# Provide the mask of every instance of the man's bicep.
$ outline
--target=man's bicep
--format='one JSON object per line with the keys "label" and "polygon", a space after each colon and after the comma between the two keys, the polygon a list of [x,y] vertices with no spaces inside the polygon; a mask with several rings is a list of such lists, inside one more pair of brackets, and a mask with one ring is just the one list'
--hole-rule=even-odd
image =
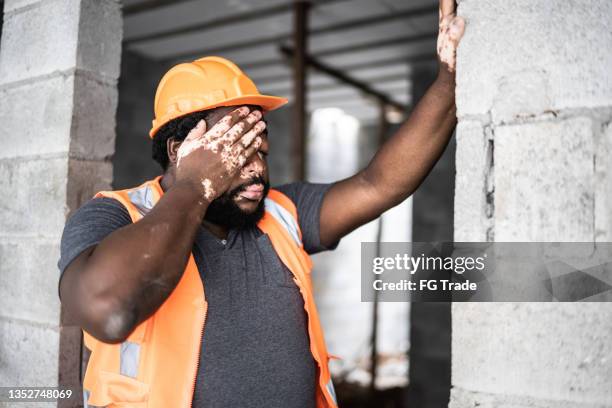
{"label": "man's bicep", "polygon": [[334,183],[324,196],[321,207],[320,222],[320,240],[323,245],[335,242],[362,225],[378,217],[386,208],[386,202],[379,192],[363,177],[361,172],[351,177]]}
{"label": "man's bicep", "polygon": [[95,249],[98,244],[93,244],[82,251],[69,261],[60,272],[60,277],[58,283],[58,294],[61,302],[67,302],[72,303],[74,299],[70,299],[72,292],[69,288],[73,287],[78,279],[80,271],[84,268],[88,258]]}
{"label": "man's bicep", "polygon": [[67,222],[62,235],[60,249],[60,258],[58,262],[58,267],[60,271],[60,284],[65,271],[78,260],[86,259],[95,247],[99,243],[111,233],[116,230],[132,222],[128,212],[118,201],[108,198],[98,198],[90,201],[78,210]]}
{"label": "man's bicep", "polygon": [[295,182],[274,188],[286,195],[295,204],[298,215],[298,221],[302,234],[302,242],[307,253],[312,254],[328,250],[333,250],[338,245],[338,241],[323,244],[321,240],[320,227],[321,206],[326,193],[332,186],[332,184],[321,183]]}

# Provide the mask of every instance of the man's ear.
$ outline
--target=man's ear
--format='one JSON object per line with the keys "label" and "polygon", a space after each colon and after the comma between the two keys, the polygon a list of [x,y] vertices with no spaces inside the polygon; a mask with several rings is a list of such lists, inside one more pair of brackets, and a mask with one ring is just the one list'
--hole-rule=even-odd
{"label": "man's ear", "polygon": [[167,151],[168,155],[169,163],[173,165],[176,165],[177,159],[177,153],[182,141],[178,141],[173,138],[169,138],[166,142],[167,146]]}

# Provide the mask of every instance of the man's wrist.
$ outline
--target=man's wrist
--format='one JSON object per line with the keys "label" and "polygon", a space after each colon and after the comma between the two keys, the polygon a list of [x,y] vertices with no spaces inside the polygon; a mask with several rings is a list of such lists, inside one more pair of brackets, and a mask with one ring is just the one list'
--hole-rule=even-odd
{"label": "man's wrist", "polygon": [[168,193],[172,193],[176,198],[178,206],[188,209],[190,213],[201,219],[203,217],[206,210],[210,204],[210,200],[206,198],[203,187],[195,183],[191,183],[184,181],[176,181],[169,190]]}
{"label": "man's wrist", "polygon": [[455,72],[450,72],[447,67],[441,66],[438,72],[435,82],[438,86],[442,88],[446,88],[453,93],[454,93],[456,83],[454,78],[456,77]]}

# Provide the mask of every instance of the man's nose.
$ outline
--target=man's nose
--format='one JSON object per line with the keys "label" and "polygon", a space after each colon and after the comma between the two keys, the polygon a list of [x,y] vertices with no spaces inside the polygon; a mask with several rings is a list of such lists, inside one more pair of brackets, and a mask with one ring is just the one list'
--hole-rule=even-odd
{"label": "man's nose", "polygon": [[260,159],[258,154],[256,153],[249,159],[243,168],[241,172],[243,175],[250,176],[259,176],[263,174],[264,166],[264,162]]}

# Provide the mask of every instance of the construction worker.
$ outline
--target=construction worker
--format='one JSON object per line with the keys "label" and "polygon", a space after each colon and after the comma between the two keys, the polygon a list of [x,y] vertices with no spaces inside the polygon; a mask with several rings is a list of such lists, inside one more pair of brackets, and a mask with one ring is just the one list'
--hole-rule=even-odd
{"label": "construction worker", "polygon": [[155,116],[152,129],[153,157],[163,167],[163,175],[129,190],[100,192],[68,220],[61,241],[59,294],[65,310],[83,330],[85,345],[91,352],[83,384],[85,406],[132,407],[337,407],[336,398],[328,367],[328,355],[312,294],[309,254],[334,249],[342,237],[406,199],[419,185],[444,150],[456,122],[454,96],[455,51],[464,29],[464,21],[455,15],[453,0],[440,0],[439,75],[398,132],[384,144],[366,168],[354,176],[331,184],[292,183],[270,189],[266,156],[269,149],[264,114],[287,103],[283,98],[261,95],[249,78],[234,64],[220,57],[207,57],[173,67],[162,78],[155,97]]}

